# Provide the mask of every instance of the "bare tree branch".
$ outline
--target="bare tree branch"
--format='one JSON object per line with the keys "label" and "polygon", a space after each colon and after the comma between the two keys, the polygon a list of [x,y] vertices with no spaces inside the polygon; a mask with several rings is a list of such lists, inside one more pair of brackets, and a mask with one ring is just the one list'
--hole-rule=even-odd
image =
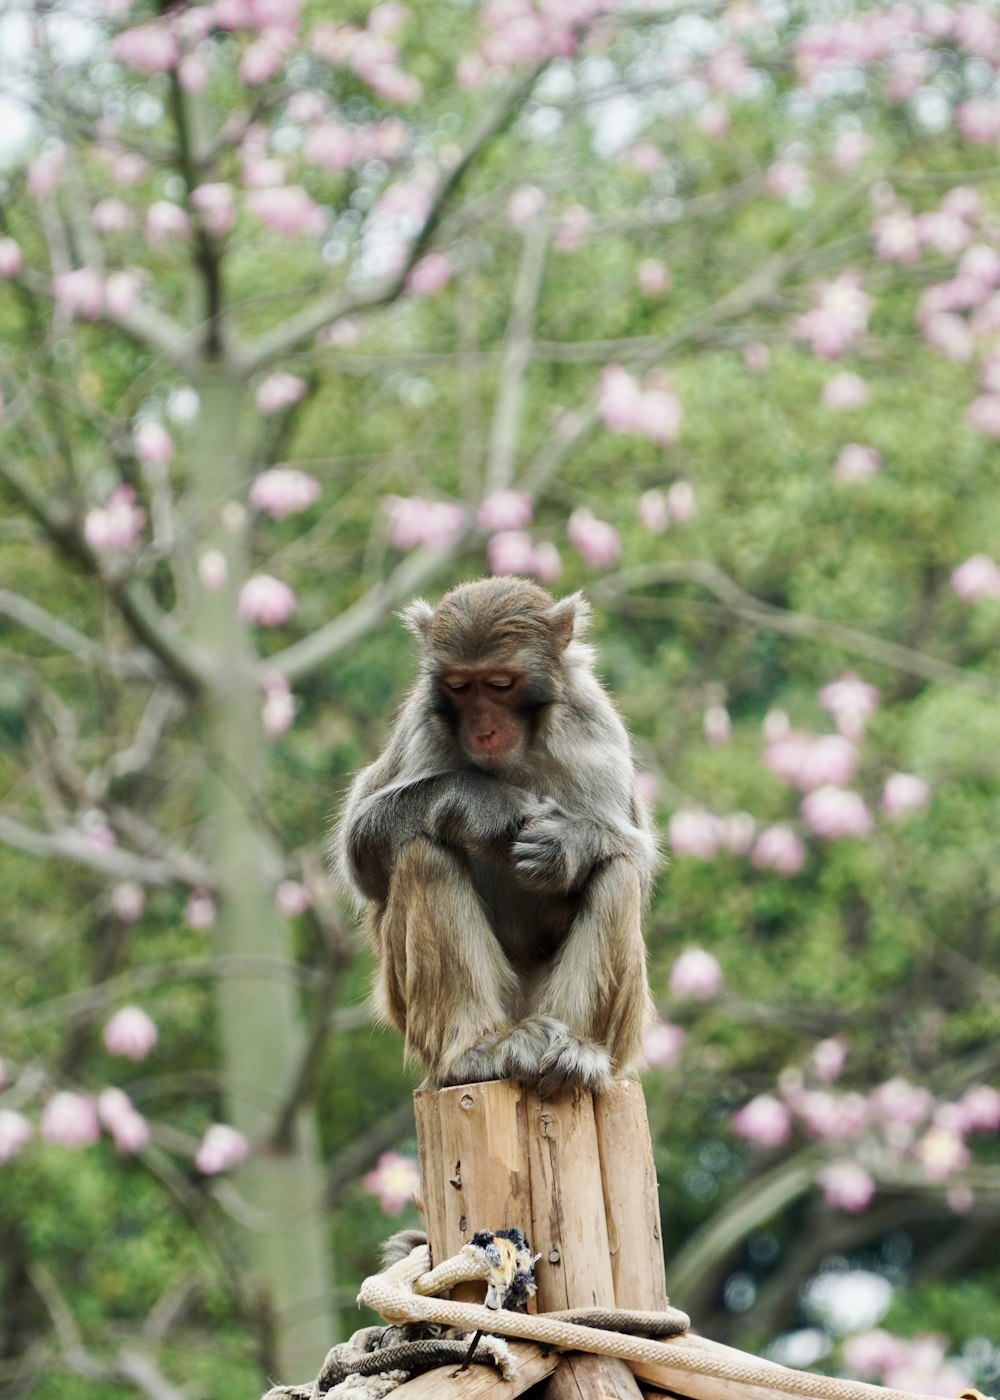
{"label": "bare tree branch", "polygon": [[63,619],[56,617],[27,598],[5,589],[0,589],[0,613],[85,663],[108,673],[132,679],[153,679],[160,674],[160,669],[153,656],[141,651],[116,652],[95,642]]}
{"label": "bare tree branch", "polygon": [[548,229],[542,220],[528,226],[525,234],[502,355],[498,390],[492,418],[485,473],[485,487],[490,491],[508,487],[512,480],[521,424],[526,373],[531,359],[533,330],[542,288],[548,240]]}
{"label": "bare tree branch", "polygon": [[115,880],[131,879],[147,885],[158,886],[182,885],[193,888],[209,887],[212,883],[210,873],[194,857],[178,856],[157,859],[117,847],[98,849],[90,842],[85,834],[70,828],[52,834],[40,831],[0,812],[0,842],[35,856],[67,859]]}

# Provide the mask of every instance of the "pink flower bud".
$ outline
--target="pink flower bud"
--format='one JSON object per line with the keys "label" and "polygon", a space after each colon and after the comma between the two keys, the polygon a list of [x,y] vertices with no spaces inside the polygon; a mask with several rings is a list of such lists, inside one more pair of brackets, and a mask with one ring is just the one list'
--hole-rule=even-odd
{"label": "pink flower bud", "polygon": [[971,603],[989,599],[1000,599],[1000,569],[994,561],[984,554],[978,554],[971,557],[953,571],[950,582],[953,589],[964,601]]}
{"label": "pink flower bud", "polygon": [[807,794],[801,805],[802,815],[809,826],[819,835],[827,839],[862,838],[869,834],[873,824],[871,815],[862,798],[855,792],[828,785],[819,787]]}
{"label": "pink flower bud", "polygon": [[673,482],[666,494],[666,504],[671,520],[680,524],[688,523],[697,516],[697,505],[694,489],[690,483],[683,480]]}
{"label": "pink flower bud", "polygon": [[931,1127],[916,1145],[915,1154],[922,1167],[927,1180],[935,1183],[943,1181],[969,1164],[970,1153],[962,1138],[955,1133],[939,1127]]}
{"label": "pink flower bud", "polygon": [[777,1147],[787,1142],[791,1136],[792,1120],[788,1109],[782,1102],[771,1095],[763,1094],[751,1100],[732,1116],[730,1124],[734,1132],[755,1147],[762,1149]]}
{"label": "pink flower bud", "polygon": [[859,375],[849,372],[842,372],[825,381],[821,394],[821,401],[824,407],[833,410],[853,410],[861,407],[868,401],[869,389],[867,382]]}
{"label": "pink flower bud", "polygon": [[105,285],[105,313],[112,318],[125,318],[131,313],[139,299],[142,283],[140,274],[130,270],[119,270],[109,275]]}
{"label": "pink flower bud", "polygon": [[671,1068],[678,1064],[686,1037],[684,1030],[675,1024],[660,1020],[647,1030],[643,1039],[643,1054],[648,1066],[659,1068]]}
{"label": "pink flower bud", "polygon": [[886,1124],[914,1128],[927,1120],[933,1111],[935,1102],[933,1094],[925,1088],[912,1085],[902,1077],[896,1077],[877,1087],[871,1095],[869,1100],[873,1116]]}
{"label": "pink flower bud", "polygon": [[958,1105],[962,1118],[963,1130],[969,1132],[996,1133],[1000,1128],[1000,1092],[991,1086],[982,1084],[969,1087],[963,1094]]}
{"label": "pink flower bud", "polygon": [[506,530],[493,535],[487,544],[487,557],[491,573],[498,575],[531,575],[533,571],[535,552],[534,542],[527,532],[519,530]]}
{"label": "pink flower bud", "polygon": [[789,827],[778,824],[766,828],[759,836],[754,845],[751,857],[752,864],[761,869],[772,869],[783,875],[795,875],[803,866],[806,853],[804,843]]}
{"label": "pink flower bud", "polygon": [[530,574],[544,584],[551,582],[561,575],[563,568],[561,557],[555,545],[550,542],[542,542],[535,547]]}
{"label": "pink flower bud", "polygon": [[293,374],[285,372],[279,372],[270,376],[259,384],[256,393],[256,404],[258,411],[264,416],[271,416],[292,406],[303,398],[307,391],[308,386],[305,380]]}
{"label": "pink flower bud", "polygon": [[281,737],[291,726],[294,721],[296,706],[295,700],[287,680],[279,674],[267,675],[264,681],[265,699],[261,709],[261,717],[265,734],[270,738],[275,739]]}
{"label": "pink flower bud", "polygon": [[875,1181],[868,1172],[853,1162],[830,1163],[818,1170],[816,1178],[827,1204],[834,1208],[852,1214],[859,1214],[866,1210],[876,1192]]}
{"label": "pink flower bud", "polygon": [[238,607],[239,615],[245,620],[259,625],[273,627],[282,625],[295,611],[297,600],[294,590],[286,583],[268,574],[261,574],[250,577],[242,586],[239,595]]}
{"label": "pink flower bud", "polygon": [[55,275],[52,281],[53,296],[59,309],[68,316],[91,321],[98,320],[102,314],[104,301],[104,286],[101,276],[93,268],[80,268]]}
{"label": "pink flower bud", "polygon": [[250,487],[249,498],[252,504],[275,519],[280,519],[308,508],[320,497],[320,487],[318,481],[309,474],[287,466],[276,466],[257,475]]}
{"label": "pink flower bud", "polygon": [[120,62],[139,71],[148,76],[175,68],[179,58],[179,49],[175,35],[166,23],[154,21],[119,33],[112,41],[112,52]]}
{"label": "pink flower bud", "polygon": [[571,542],[586,562],[594,568],[610,568],[618,561],[621,551],[621,543],[617,530],[611,525],[596,518],[589,509],[580,507],[573,512],[568,522],[567,531]]}
{"label": "pink flower bud", "polygon": [[309,163],[318,165],[330,174],[348,169],[358,159],[361,154],[356,136],[347,127],[336,121],[329,120],[313,128],[306,137],[303,147],[303,158]]}
{"label": "pink flower bud", "polygon": [[45,1141],[71,1149],[76,1149],[91,1145],[99,1139],[100,1131],[95,1102],[91,1097],[70,1091],[59,1091],[47,1102],[42,1112],[40,1123],[40,1135]]}
{"label": "pink flower bud", "polygon": [[249,1143],[242,1133],[227,1124],[216,1123],[209,1126],[197,1151],[194,1160],[196,1168],[204,1175],[217,1175],[231,1170],[245,1160],[249,1153]]}
{"label": "pink flower bud", "polygon": [[22,1114],[14,1110],[0,1109],[0,1163],[7,1162],[19,1153],[31,1138],[33,1131],[30,1121]]}
{"label": "pink flower bud", "polygon": [[465,509],[454,503],[428,501],[421,497],[401,498],[394,495],[383,498],[383,506],[390,520],[390,538],[397,549],[406,550],[421,546],[434,549],[447,547],[461,534],[466,522]]}
{"label": "pink flower bud", "polygon": [[637,279],[640,290],[647,296],[663,296],[670,290],[672,278],[669,271],[665,264],[659,259],[644,259],[639,264],[637,270]]}
{"label": "pink flower bud", "polygon": [[120,199],[108,197],[98,202],[91,214],[91,224],[96,232],[103,235],[110,235],[127,231],[135,221],[132,209]]}
{"label": "pink flower bud", "polygon": [[851,442],[841,449],[836,460],[834,473],[838,480],[853,482],[871,479],[881,468],[883,460],[881,454],[870,446]]}
{"label": "pink flower bud", "polygon": [[0,277],[8,278],[16,276],[22,269],[23,259],[20,247],[12,237],[1,237],[0,242]]}
{"label": "pink flower bud", "polygon": [[117,883],[112,887],[109,900],[111,911],[118,920],[124,924],[133,924],[141,918],[145,908],[145,894],[142,886],[135,881],[128,880]]}
{"label": "pink flower bud", "polygon": [[846,1338],[843,1345],[843,1357],[848,1369],[863,1380],[884,1380],[887,1373],[902,1362],[906,1344],[896,1337],[880,1329],[872,1329]]}
{"label": "pink flower bud", "polygon": [[134,440],[137,455],[143,463],[150,465],[163,465],[170,462],[174,455],[174,444],[170,435],[161,423],[155,419],[144,419],[135,431]]}
{"label": "pink flower bud", "polygon": [[507,204],[507,218],[516,227],[523,227],[534,220],[545,209],[547,198],[543,191],[533,185],[525,185],[515,190]]}
{"label": "pink flower bud", "polygon": [[136,1109],[126,1093],[118,1088],[109,1086],[102,1091],[98,1098],[97,1109],[100,1121],[111,1134],[118,1152],[123,1155],[132,1155],[146,1147],[150,1138],[149,1124]]}
{"label": "pink flower bud", "polygon": [[308,891],[304,885],[294,880],[283,880],[277,887],[275,893],[275,903],[277,910],[287,917],[294,917],[302,914],[311,907],[311,900]]}
{"label": "pink flower bud", "polygon": [[533,511],[532,497],[528,493],[509,489],[493,491],[483,499],[477,513],[477,523],[481,529],[489,531],[515,531],[523,529],[531,522]]}
{"label": "pink flower bud", "polygon": [[717,959],[708,951],[698,947],[689,947],[682,952],[675,962],[670,975],[670,991],[675,997],[709,1001],[719,993],[723,982],[723,972]]}
{"label": "pink flower bud", "polygon": [[720,837],[722,847],[732,855],[745,855],[752,847],[756,830],[756,821],[749,812],[737,811],[722,817],[720,821]]}
{"label": "pink flower bud", "polygon": [[278,74],[284,66],[291,47],[290,36],[276,31],[270,31],[263,34],[246,49],[239,63],[238,72],[242,81],[251,86],[260,85]]}
{"label": "pink flower bud", "polygon": [[213,897],[207,891],[193,891],[186,904],[183,916],[185,925],[191,929],[199,931],[209,928],[214,924],[216,916],[216,906]]}
{"label": "pink flower bud", "polygon": [[670,513],[664,492],[656,488],[646,491],[640,498],[637,509],[637,516],[641,524],[654,533],[664,533],[670,522]]}
{"label": "pink flower bud", "polygon": [[171,201],[161,200],[153,203],[146,212],[145,235],[148,243],[154,247],[162,246],[178,238],[186,237],[190,231],[190,220],[185,210],[179,205]]}
{"label": "pink flower bud", "polygon": [[898,772],[893,774],[886,780],[881,797],[881,810],[889,817],[901,816],[925,807],[929,803],[930,793],[929,786],[922,778],[906,773]]}
{"label": "pink flower bud", "polygon": [[712,814],[701,810],[682,810],[674,813],[670,820],[667,834],[671,849],[677,855],[685,855],[704,860],[713,859],[717,854],[721,837],[720,820]]}
{"label": "pink flower bud", "polygon": [[135,504],[135,491],[131,485],[121,485],[113,492],[104,506],[90,510],[85,517],[83,528],[84,537],[92,549],[99,553],[126,552],[133,550],[138,543],[141,530],[146,518],[146,512]]}
{"label": "pink flower bud", "polygon": [[419,1169],[415,1160],[395,1152],[386,1152],[381,1155],[375,1168],[362,1178],[366,1190],[377,1197],[384,1212],[391,1215],[399,1215],[413,1200],[420,1187]]}
{"label": "pink flower bud", "polygon": [[865,682],[854,671],[846,671],[836,681],[826,684],[818,693],[818,699],[821,706],[831,714],[841,734],[854,741],[860,740],[863,736],[868,719],[878,706],[880,696],[877,688]]}
{"label": "pink flower bud", "polygon": [[294,237],[301,236],[318,237],[326,229],[327,217],[303,187],[297,185],[251,190],[247,196],[247,206],[251,213],[273,232],[282,237]]}
{"label": "pink flower bud", "polygon": [[661,446],[670,446],[676,441],[683,418],[683,409],[678,398],[670,389],[661,386],[647,388],[642,392],[638,407],[636,430]]}
{"label": "pink flower bud", "polygon": [[642,396],[638,382],[622,366],[611,364],[603,369],[598,402],[598,408],[605,425],[609,431],[620,433],[630,433],[637,430]]}
{"label": "pink flower bud", "polygon": [[454,269],[450,258],[442,252],[433,251],[418,261],[409,273],[406,283],[407,289],[413,294],[419,296],[431,296],[442,290],[452,278]]}
{"label": "pink flower bud", "polygon": [[109,1053],[122,1056],[138,1063],[145,1059],[158,1041],[158,1031],[155,1023],[149,1015],[138,1006],[128,1005],[116,1012],[105,1025],[103,1033],[104,1044]]}
{"label": "pink flower bud", "polygon": [[205,229],[215,238],[223,237],[233,229],[236,220],[235,199],[232,187],[226,182],[213,182],[199,185],[190,192],[190,204],[200,213]]}
{"label": "pink flower bud", "polygon": [[848,1047],[844,1037],[838,1035],[823,1040],[815,1046],[810,1057],[809,1067],[815,1077],[825,1083],[835,1082],[840,1076],[847,1058]]}
{"label": "pink flower bud", "polygon": [[229,566],[225,555],[218,548],[212,548],[202,551],[199,555],[197,565],[199,578],[203,586],[210,591],[218,591],[224,587],[229,577]]}

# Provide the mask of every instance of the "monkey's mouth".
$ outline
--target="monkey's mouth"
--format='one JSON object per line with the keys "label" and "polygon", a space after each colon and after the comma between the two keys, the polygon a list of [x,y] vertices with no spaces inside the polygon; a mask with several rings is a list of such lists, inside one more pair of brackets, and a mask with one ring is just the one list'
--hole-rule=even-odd
{"label": "monkey's mouth", "polygon": [[515,761],[519,754],[519,749],[502,740],[481,740],[471,742],[466,745],[466,750],[471,760],[479,767],[490,770],[502,767]]}

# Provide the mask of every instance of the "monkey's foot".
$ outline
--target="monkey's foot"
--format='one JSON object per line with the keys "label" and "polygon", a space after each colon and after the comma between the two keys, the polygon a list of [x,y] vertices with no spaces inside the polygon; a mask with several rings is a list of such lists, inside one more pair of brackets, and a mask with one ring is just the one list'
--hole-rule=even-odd
{"label": "monkey's foot", "polygon": [[597,1093],[607,1090],[611,1084],[613,1076],[610,1056],[604,1048],[579,1039],[564,1028],[564,1038],[561,1044],[555,1044],[540,1062],[536,1089],[542,1097],[550,1097],[563,1090],[571,1088]]}
{"label": "monkey's foot", "polygon": [[533,1085],[540,1080],[548,1064],[556,1062],[572,1044],[582,1047],[582,1043],[575,1041],[563,1023],[549,1016],[532,1016],[521,1021],[510,1030],[490,1035],[463,1052],[446,1073],[445,1083],[452,1085],[495,1079],[510,1079]]}

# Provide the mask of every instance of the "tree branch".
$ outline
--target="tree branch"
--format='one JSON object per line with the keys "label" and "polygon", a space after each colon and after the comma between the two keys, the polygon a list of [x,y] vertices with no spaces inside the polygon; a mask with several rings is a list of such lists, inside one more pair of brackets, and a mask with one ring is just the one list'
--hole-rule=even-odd
{"label": "tree branch", "polygon": [[23,596],[0,588],[0,614],[17,623],[88,665],[108,673],[132,679],[138,678],[152,680],[161,674],[155,659],[146,652],[138,651],[118,653],[93,641],[63,619],[55,616]]}
{"label": "tree branch", "polygon": [[511,485],[521,424],[526,373],[532,357],[532,337],[542,286],[549,236],[545,221],[537,220],[526,229],[502,355],[498,390],[493,412],[486,464],[485,485],[489,492]]}
{"label": "tree branch", "polygon": [[157,859],[120,848],[96,849],[83,833],[70,828],[54,833],[47,833],[25,824],[4,813],[0,813],[0,841],[25,853],[46,858],[55,857],[70,860],[115,880],[132,879],[143,884],[162,887],[178,884],[192,888],[211,887],[211,873],[192,857],[184,856]]}

